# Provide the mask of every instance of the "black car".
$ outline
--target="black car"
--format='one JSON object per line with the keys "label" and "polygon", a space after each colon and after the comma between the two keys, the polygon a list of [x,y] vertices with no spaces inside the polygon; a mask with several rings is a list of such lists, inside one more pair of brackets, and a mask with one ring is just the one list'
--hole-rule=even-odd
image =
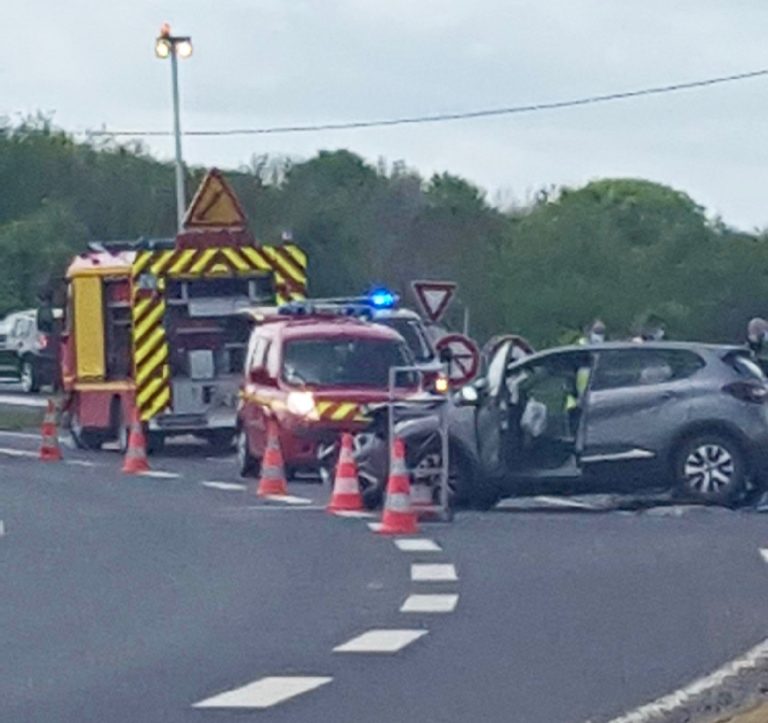
{"label": "black car", "polygon": [[10,314],[0,322],[0,381],[19,382],[25,392],[37,392],[42,385],[55,385],[57,377],[57,356],[54,339],[50,334],[40,331],[37,324],[37,314],[35,310],[27,310]]}
{"label": "black car", "polygon": [[[724,504],[740,499],[749,483],[760,487],[768,455],[768,382],[748,350],[738,347],[683,343],[623,343],[557,348],[514,361],[509,340],[495,349],[484,376],[459,391],[450,421],[451,483],[454,500],[488,508],[502,497],[545,493],[570,495],[610,491],[626,493],[672,488],[687,499]],[[405,439],[411,466],[429,480],[424,470],[436,461],[435,418],[430,416],[398,422],[397,433]],[[370,438],[358,447],[362,482],[370,488],[372,479],[382,478],[381,465],[387,463],[379,448],[387,443],[380,436],[377,443]]]}

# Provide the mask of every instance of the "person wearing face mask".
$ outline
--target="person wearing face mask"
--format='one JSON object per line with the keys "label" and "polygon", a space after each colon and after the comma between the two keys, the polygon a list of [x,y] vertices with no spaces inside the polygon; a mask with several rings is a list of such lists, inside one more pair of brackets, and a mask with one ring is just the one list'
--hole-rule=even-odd
{"label": "person wearing face mask", "polygon": [[768,321],[760,317],[755,317],[750,320],[747,327],[747,345],[753,353],[756,360],[764,372],[768,374]]}
{"label": "person wearing face mask", "polygon": [[606,339],[606,327],[604,322],[597,318],[588,328],[579,343],[582,345],[603,343]]}
{"label": "person wearing face mask", "polygon": [[[565,410],[572,434],[575,436],[581,414],[582,401],[588,388],[591,370],[591,366],[585,365],[576,369],[572,382],[572,388],[567,394],[565,400]],[[596,319],[585,332],[584,336],[580,339],[579,344],[584,345],[599,344],[604,342],[606,338],[606,326],[602,320]]]}

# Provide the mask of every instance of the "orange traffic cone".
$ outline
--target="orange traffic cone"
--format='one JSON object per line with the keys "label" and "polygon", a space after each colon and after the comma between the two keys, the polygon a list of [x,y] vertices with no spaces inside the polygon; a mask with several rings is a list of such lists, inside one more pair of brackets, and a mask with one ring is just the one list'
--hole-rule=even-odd
{"label": "orange traffic cone", "polygon": [[379,534],[413,534],[418,531],[417,516],[411,505],[410,492],[410,481],[405,459],[405,447],[403,441],[399,438],[395,438],[394,443],[381,526],[379,530]]}
{"label": "orange traffic cone", "polygon": [[354,456],[352,434],[344,432],[341,438],[340,453],[335,476],[332,496],[327,508],[328,512],[341,511],[363,511],[363,501],[358,481],[358,471]]}
{"label": "orange traffic cone", "polygon": [[267,431],[267,444],[261,467],[261,474],[256,492],[257,496],[280,495],[287,495],[288,491],[285,476],[284,465],[277,428],[274,422],[269,420]]}
{"label": "orange traffic cone", "polygon": [[62,461],[62,455],[59,444],[56,417],[56,407],[53,400],[49,398],[43,422],[41,433],[42,439],[40,451],[40,459],[45,462]]}
{"label": "orange traffic cone", "polygon": [[146,442],[141,421],[139,415],[138,407],[134,411],[129,434],[128,443],[123,467],[122,468],[123,473],[130,474],[140,474],[149,471],[150,468],[148,463],[146,449]]}

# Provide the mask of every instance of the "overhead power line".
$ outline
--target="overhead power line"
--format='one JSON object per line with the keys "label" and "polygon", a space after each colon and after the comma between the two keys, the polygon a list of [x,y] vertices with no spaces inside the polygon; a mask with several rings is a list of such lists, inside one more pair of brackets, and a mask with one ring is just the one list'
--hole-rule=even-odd
{"label": "overhead power line", "polygon": [[[768,75],[768,68],[741,73],[699,80],[584,97],[573,99],[470,111],[369,120],[248,128],[197,130],[186,131],[183,135],[200,137],[215,136],[265,135],[373,128],[433,123],[529,113],[591,105],[626,99],[663,94],[718,85],[760,77]],[[163,137],[172,135],[171,131],[133,130],[111,130],[88,131],[89,136],[114,136]]]}

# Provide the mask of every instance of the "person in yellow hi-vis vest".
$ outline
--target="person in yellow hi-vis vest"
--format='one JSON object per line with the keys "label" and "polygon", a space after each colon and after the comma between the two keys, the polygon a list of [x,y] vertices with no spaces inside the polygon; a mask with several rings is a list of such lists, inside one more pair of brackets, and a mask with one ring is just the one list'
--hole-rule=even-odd
{"label": "person in yellow hi-vis vest", "polygon": [[[574,388],[567,395],[565,401],[565,409],[569,424],[571,434],[575,436],[578,427],[581,410],[581,404],[589,383],[591,368],[588,364],[577,369],[574,380]],[[600,344],[606,340],[606,326],[602,320],[596,319],[587,330],[585,334],[579,341],[580,345]]]}

